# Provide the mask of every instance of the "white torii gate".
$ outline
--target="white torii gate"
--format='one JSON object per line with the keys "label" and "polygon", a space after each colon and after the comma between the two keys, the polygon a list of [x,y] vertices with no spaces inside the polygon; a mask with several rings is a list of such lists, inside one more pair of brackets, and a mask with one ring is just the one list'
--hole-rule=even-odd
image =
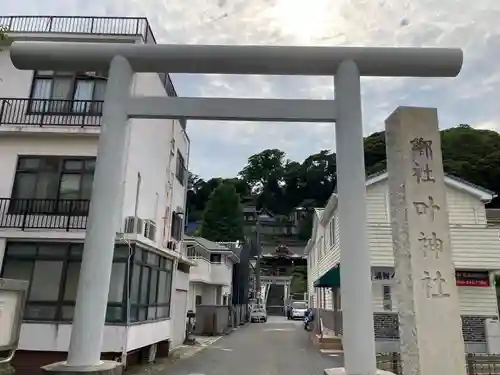
{"label": "white torii gate", "polygon": [[[30,70],[82,71],[101,71],[109,68],[109,76],[103,108],[103,117],[89,218],[89,225],[85,242],[68,358],[62,366],[68,371],[72,370],[95,372],[113,365],[100,361],[100,356],[115,237],[120,225],[118,218],[121,203],[119,191],[122,185],[124,164],[126,127],[128,118],[156,118],[271,121],[336,122],[337,181],[341,255],[341,272],[345,366],[348,374],[372,375],[376,372],[370,261],[366,230],[366,196],[360,82],[360,76],[399,77],[454,77],[460,72],[463,60],[462,51],[458,49],[323,47],[161,45],[139,45],[90,43],[14,42],[11,48],[11,58],[16,68]],[[166,72],[173,73],[196,73],[335,76],[335,100],[292,100],[204,98],[130,97],[130,88],[134,72]]]}

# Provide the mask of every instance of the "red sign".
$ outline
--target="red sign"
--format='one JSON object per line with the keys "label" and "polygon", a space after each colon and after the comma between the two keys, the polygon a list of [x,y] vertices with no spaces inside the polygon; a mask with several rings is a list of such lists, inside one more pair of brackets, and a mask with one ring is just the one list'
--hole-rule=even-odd
{"label": "red sign", "polygon": [[486,271],[456,271],[456,285],[459,286],[485,287],[489,287],[491,285],[490,282],[489,273]]}

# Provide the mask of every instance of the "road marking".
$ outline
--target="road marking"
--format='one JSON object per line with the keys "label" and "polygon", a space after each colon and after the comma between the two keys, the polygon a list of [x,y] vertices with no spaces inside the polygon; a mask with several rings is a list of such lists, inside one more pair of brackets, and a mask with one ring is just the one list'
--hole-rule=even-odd
{"label": "road marking", "polygon": [[343,352],[342,350],[330,349],[320,349],[321,352],[325,354],[342,354]]}
{"label": "road marking", "polygon": [[218,336],[213,339],[209,340],[206,341],[201,344],[203,346],[208,346],[213,344],[217,341],[223,337],[224,336]]}
{"label": "road marking", "polygon": [[263,331],[286,331],[290,332],[295,331],[295,329],[283,328],[276,328],[272,329],[266,329]]}

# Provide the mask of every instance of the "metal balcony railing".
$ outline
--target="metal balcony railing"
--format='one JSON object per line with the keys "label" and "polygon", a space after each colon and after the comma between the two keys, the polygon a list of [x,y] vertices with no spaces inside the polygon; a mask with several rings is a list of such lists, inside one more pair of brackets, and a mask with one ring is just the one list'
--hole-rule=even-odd
{"label": "metal balcony railing", "polygon": [[69,100],[41,99],[13,98],[0,98],[0,127],[3,125],[24,125],[40,127],[41,126],[71,126],[90,127],[100,126],[102,113],[103,101]]}
{"label": "metal balcony railing", "polygon": [[47,199],[30,199],[0,198],[0,228],[14,228],[23,230],[28,229],[60,229],[68,231],[86,229],[90,200],[69,200]]}
{"label": "metal balcony railing", "polygon": [[48,33],[73,34],[109,36],[137,36],[141,37],[145,43],[157,44],[147,19],[143,17],[96,17],[74,16],[2,16],[0,19],[0,26],[6,27],[8,33]]}

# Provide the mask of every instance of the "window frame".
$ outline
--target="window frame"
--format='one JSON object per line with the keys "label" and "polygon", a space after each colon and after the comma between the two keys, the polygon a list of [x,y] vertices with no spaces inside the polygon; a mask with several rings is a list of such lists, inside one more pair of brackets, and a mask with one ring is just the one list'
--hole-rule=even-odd
{"label": "window frame", "polygon": [[[71,72],[43,71],[35,70],[33,73],[28,105],[27,114],[60,115],[82,116],[89,115],[102,115],[103,100],[95,99],[97,82],[107,82],[108,78],[107,72]],[[71,80],[69,89],[67,94],[67,98],[63,99],[53,99],[53,81],[59,77],[65,77]],[[92,100],[76,100],[75,96],[77,92],[78,82],[88,82],[90,81],[95,83],[92,89]],[[34,98],[35,88],[38,81],[50,81],[51,85],[49,98]],[[74,104],[79,102],[89,104],[88,110],[80,111],[74,109]],[[63,109],[59,110],[47,109],[46,107],[59,102],[61,102]],[[34,107],[39,100],[42,103],[44,108],[40,110]]]}
{"label": "window frame", "polygon": [[[137,323],[150,322],[171,318],[171,307],[173,280],[173,268],[174,264],[173,260],[139,246],[135,245],[134,251],[131,260],[129,287],[132,290],[132,279],[137,268],[133,266],[139,266],[140,272],[138,284],[138,289],[137,302],[130,301],[130,323]],[[159,302],[160,272],[165,272],[167,283],[165,289],[167,297],[165,302]],[[154,302],[150,302],[151,282],[152,270],[157,272],[155,291]],[[143,292],[141,288],[144,276],[148,278],[147,287],[145,293],[146,302],[142,302]],[[154,318],[150,319],[149,316],[150,309],[155,309]],[[157,258],[157,262],[153,263],[148,260],[149,256]],[[166,315],[159,314],[161,308],[166,308]],[[140,316],[145,316],[144,320]]]}
{"label": "window frame", "polygon": [[[210,253],[210,263],[217,264],[224,264],[223,261],[223,255],[219,253]],[[218,256],[218,261],[212,259],[217,259]]]}
{"label": "window frame", "polygon": [[[67,323],[73,321],[73,316],[70,318],[64,318],[64,308],[70,307],[74,308],[76,301],[76,293],[74,301],[65,300],[65,295],[69,264],[77,262],[81,265],[81,256],[83,252],[83,243],[79,242],[41,242],[19,241],[8,241],[6,245],[0,275],[4,276],[6,266],[10,261],[31,262],[32,266],[27,295],[25,314],[23,320],[28,322]],[[62,268],[59,283],[59,288],[57,300],[52,301],[30,300],[30,296],[33,285],[33,279],[36,261],[47,261],[62,262]],[[122,302],[107,302],[106,323],[121,323],[125,322],[126,314],[126,276],[123,281]],[[54,319],[42,318],[28,317],[29,312],[28,307],[54,307]],[[33,254],[26,255],[22,254],[13,254],[9,253],[9,246],[15,245],[32,246],[34,250]],[[66,249],[59,254],[40,254],[40,248],[46,246],[54,245]],[[121,250],[127,247],[126,245],[116,244],[113,263],[122,263],[127,264],[127,256],[120,255],[116,250]],[[109,319],[110,308],[121,308],[120,319]]]}
{"label": "window frame", "polygon": [[[122,289],[122,297],[120,302],[107,302],[106,324],[127,324],[139,324],[169,319],[172,312],[171,306],[173,287],[174,261],[170,258],[135,244],[128,245],[116,243],[113,264],[125,264],[125,272]],[[8,241],[0,272],[0,277],[4,276],[6,264],[10,261],[20,261],[33,262],[27,294],[28,298],[25,306],[55,306],[54,319],[29,317],[23,320],[28,322],[59,323],[70,323],[73,317],[64,319],[64,308],[75,306],[76,301],[71,301],[65,300],[66,283],[70,263],[81,262],[81,256],[83,252],[83,242],[44,242],[22,241]],[[29,301],[35,265],[36,260],[45,261],[59,261],[63,262],[59,284],[59,288],[57,300],[51,301]],[[166,272],[165,297],[165,302],[158,302],[159,294],[160,272],[156,280],[154,302],[150,303],[149,298],[151,287],[151,272],[147,272],[148,282],[145,293],[148,299],[146,303],[141,303],[141,283],[145,268],[160,270]],[[33,253],[26,255],[9,253],[9,248],[11,244],[31,246],[35,249]],[[132,302],[132,282],[134,275],[134,266],[139,266],[139,286],[137,298],[137,302]],[[59,255],[38,254],[41,246],[56,245],[63,247],[64,251]],[[148,308],[155,308],[155,319],[147,319]],[[157,266],[147,262],[148,256],[157,257],[158,261]],[[139,320],[139,309],[146,309],[146,319]],[[159,316],[159,308],[166,308],[166,316]],[[113,309],[121,309],[117,315],[113,314]],[[134,308],[137,308],[137,319],[134,319]],[[25,314],[30,313],[26,309]]]}
{"label": "window frame", "polygon": [[[82,156],[62,156],[40,155],[18,155],[15,173],[10,197],[9,213],[65,214],[71,213],[84,215],[88,212],[91,196],[91,191],[88,197],[83,198],[83,182],[85,177],[92,176],[92,183],[95,170],[96,157]],[[53,173],[55,178],[57,178],[57,190],[54,195],[55,198],[36,198],[36,187],[40,178],[43,173]],[[67,198],[61,199],[61,186],[64,176],[77,175],[81,177],[79,184],[78,199]],[[20,175],[36,175],[31,198],[23,198],[17,197],[17,193]],[[53,170],[46,170],[41,166],[49,159],[57,160],[57,168]],[[20,165],[25,161],[30,159],[37,160],[39,165],[35,168],[24,168]],[[65,164],[76,161],[83,163],[80,169],[68,169]],[[88,163],[94,164],[91,168],[87,168]],[[43,203],[34,205],[34,202]]]}
{"label": "window frame", "polygon": [[173,210],[172,212],[171,225],[171,237],[177,241],[181,241],[182,237],[183,227],[183,218],[180,214]]}
{"label": "window frame", "polygon": [[333,216],[329,224],[329,232],[330,236],[331,244],[333,247],[336,243],[335,228],[335,216]]}
{"label": "window frame", "polygon": [[184,186],[185,180],[186,169],[184,156],[182,154],[179,149],[177,149],[176,168],[176,172],[175,174],[177,179],[181,185],[182,186]]}

